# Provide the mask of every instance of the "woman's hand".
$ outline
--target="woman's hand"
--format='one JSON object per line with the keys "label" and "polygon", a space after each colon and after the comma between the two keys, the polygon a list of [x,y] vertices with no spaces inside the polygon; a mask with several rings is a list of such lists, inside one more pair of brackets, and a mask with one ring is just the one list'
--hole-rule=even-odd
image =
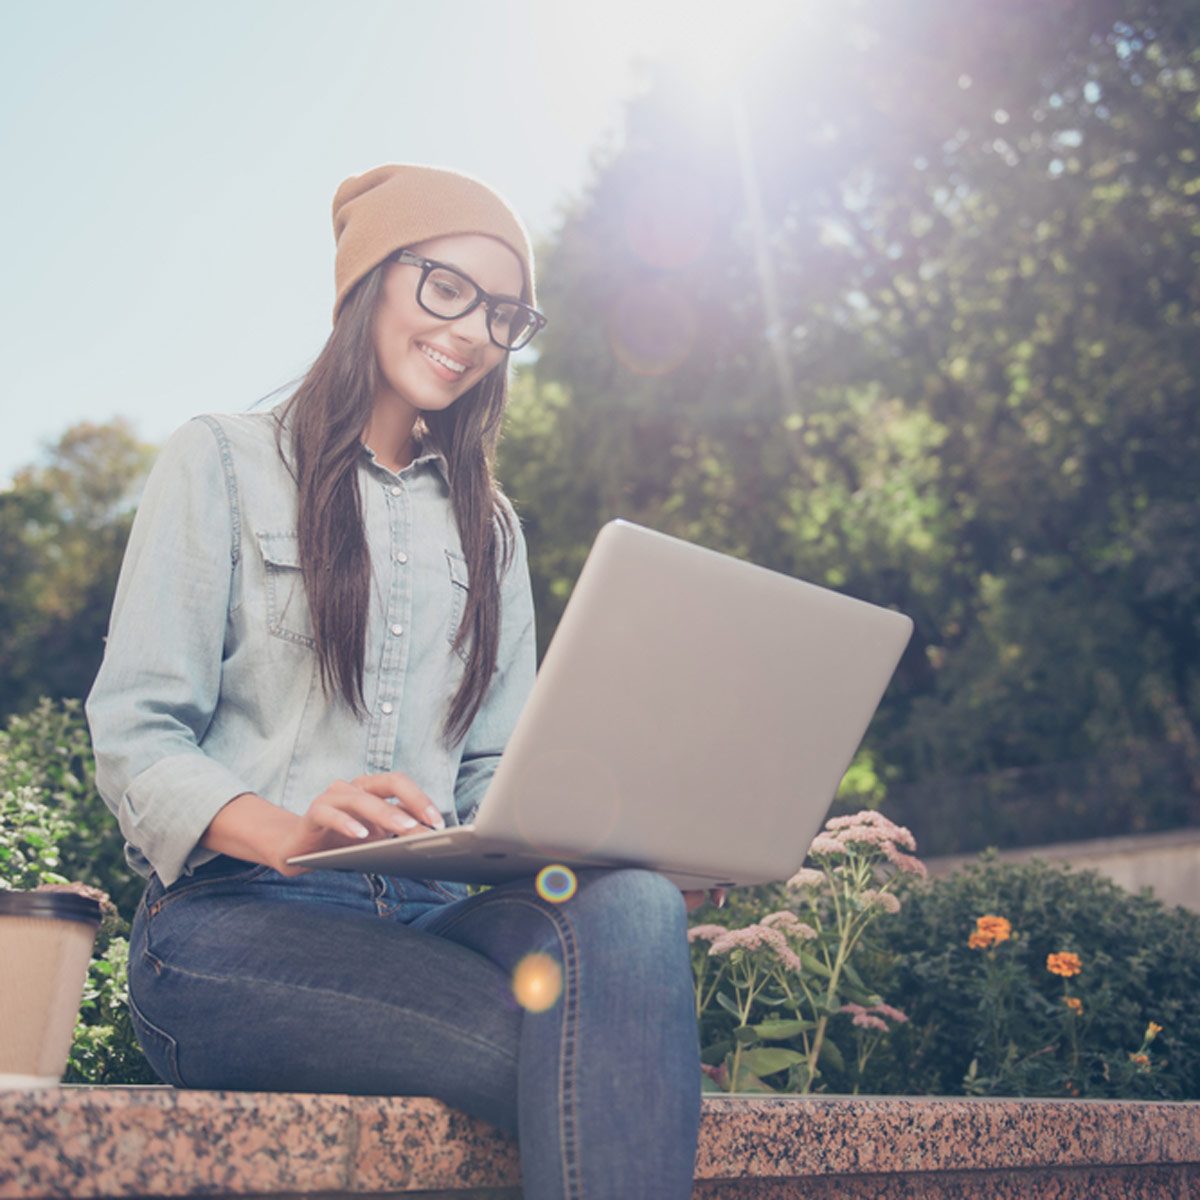
{"label": "woman's hand", "polygon": [[[687,913],[692,912],[706,900],[706,892],[702,891],[683,891]],[[723,888],[713,888],[707,893],[707,897],[719,908],[724,906],[727,894],[727,890]]]}
{"label": "woman's hand", "polygon": [[398,771],[360,776],[349,782],[337,780],[314,800],[298,822],[291,825],[278,847],[275,868],[283,876],[296,876],[312,869],[286,862],[291,857],[399,835],[404,836],[444,826],[444,820],[429,798],[412,779]]}

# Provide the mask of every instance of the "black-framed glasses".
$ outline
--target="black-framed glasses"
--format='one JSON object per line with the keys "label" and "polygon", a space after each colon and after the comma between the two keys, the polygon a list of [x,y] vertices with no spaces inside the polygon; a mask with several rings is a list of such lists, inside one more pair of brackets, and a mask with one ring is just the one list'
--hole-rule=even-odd
{"label": "black-framed glasses", "polygon": [[463,317],[482,304],[485,308],[488,333],[492,342],[503,349],[513,351],[523,348],[547,322],[546,317],[520,300],[490,295],[458,269],[402,249],[392,256],[395,262],[421,267],[422,274],[417,286],[416,299],[423,310],[438,318],[452,320]]}

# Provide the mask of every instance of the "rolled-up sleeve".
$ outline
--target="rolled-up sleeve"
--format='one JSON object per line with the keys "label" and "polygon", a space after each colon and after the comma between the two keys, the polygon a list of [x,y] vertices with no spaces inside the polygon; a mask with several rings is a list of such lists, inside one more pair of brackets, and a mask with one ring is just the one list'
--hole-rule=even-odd
{"label": "rolled-up sleeve", "polygon": [[200,418],[182,427],[165,445],[151,473],[131,531],[119,579],[103,662],[86,705],[96,758],[98,787],[128,843],[143,855],[166,886],[179,877],[213,816],[232,798],[250,789],[235,773],[203,752],[202,744],[220,694],[224,640],[239,549],[236,501],[214,431]]}
{"label": "rolled-up sleeve", "polygon": [[463,823],[471,820],[495,772],[501,755],[530,693],[536,672],[536,645],[533,601],[525,538],[517,524],[513,556],[501,584],[502,623],[497,668],[492,684],[467,733],[455,786],[455,807]]}

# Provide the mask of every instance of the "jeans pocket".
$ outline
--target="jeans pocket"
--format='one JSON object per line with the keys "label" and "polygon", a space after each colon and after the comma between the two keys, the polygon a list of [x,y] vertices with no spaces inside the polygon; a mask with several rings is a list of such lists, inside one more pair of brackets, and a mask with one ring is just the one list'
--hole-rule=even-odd
{"label": "jeans pocket", "polygon": [[146,1018],[129,993],[128,1000],[132,1025],[142,1050],[152,1068],[162,1081],[178,1088],[186,1088],[178,1069],[178,1045],[174,1038]]}
{"label": "jeans pocket", "polygon": [[210,892],[222,887],[238,886],[250,883],[270,872],[272,868],[265,865],[249,863],[226,856],[221,856],[199,867],[189,876],[182,876],[153,899],[147,898],[146,909],[148,918],[154,918],[168,905],[175,900],[203,892]]}
{"label": "jeans pocket", "polygon": [[463,883],[433,880],[419,880],[427,889],[435,895],[445,899],[448,903],[465,898],[468,894],[467,885]]}

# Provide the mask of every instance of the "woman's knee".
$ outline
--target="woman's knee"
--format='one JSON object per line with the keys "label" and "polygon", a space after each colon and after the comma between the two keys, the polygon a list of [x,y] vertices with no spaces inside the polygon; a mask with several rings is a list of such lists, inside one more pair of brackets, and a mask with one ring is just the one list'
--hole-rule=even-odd
{"label": "woman's knee", "polygon": [[607,923],[626,924],[640,940],[651,938],[670,943],[686,938],[687,913],[682,894],[676,886],[656,871],[640,868],[622,868],[597,872],[580,891],[585,903],[600,909]]}

